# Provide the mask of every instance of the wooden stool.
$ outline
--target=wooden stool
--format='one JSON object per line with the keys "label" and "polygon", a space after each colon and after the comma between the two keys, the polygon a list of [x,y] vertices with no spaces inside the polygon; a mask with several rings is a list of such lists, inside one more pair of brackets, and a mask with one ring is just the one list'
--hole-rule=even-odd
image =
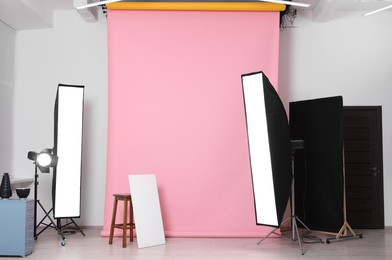
{"label": "wooden stool", "polygon": [[[112,217],[110,232],[109,240],[109,244],[112,244],[113,240],[114,228],[119,228],[123,230],[123,232],[122,239],[123,237],[122,246],[124,248],[126,248],[126,242],[127,230],[130,230],[130,241],[133,241],[133,230],[134,226],[133,219],[133,210],[131,196],[130,194],[113,194],[114,198],[113,212]],[[116,224],[116,218],[117,208],[118,202],[119,200],[124,201],[124,205],[123,222],[121,223]],[[128,201],[129,203],[129,215],[130,221],[129,223],[127,219],[128,215]]]}

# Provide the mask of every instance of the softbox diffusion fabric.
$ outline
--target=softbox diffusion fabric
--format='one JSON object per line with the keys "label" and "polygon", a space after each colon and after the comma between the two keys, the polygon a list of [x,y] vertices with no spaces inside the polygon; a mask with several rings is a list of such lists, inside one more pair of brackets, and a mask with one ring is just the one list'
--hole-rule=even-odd
{"label": "softbox diffusion fabric", "polygon": [[58,157],[58,163],[53,172],[53,213],[55,218],[73,218],[80,217],[81,205],[81,189],[82,167],[83,116],[84,106],[84,86],[76,85],[69,85],[59,84],[55,103],[54,120],[54,152]]}
{"label": "softbox diffusion fabric", "polygon": [[292,177],[291,170],[291,148],[288,121],[284,107],[277,93],[268,79],[261,71],[253,73],[242,75],[244,99],[248,136],[249,150],[253,187],[256,218],[256,224],[276,227],[280,226],[289,197]]}
{"label": "softbox diffusion fabric", "polygon": [[299,139],[303,139],[305,144],[305,149],[295,153],[295,183],[296,213],[310,229],[331,232],[338,232],[343,224],[343,143],[343,100],[341,96],[293,102],[290,103],[290,129],[292,138]]}

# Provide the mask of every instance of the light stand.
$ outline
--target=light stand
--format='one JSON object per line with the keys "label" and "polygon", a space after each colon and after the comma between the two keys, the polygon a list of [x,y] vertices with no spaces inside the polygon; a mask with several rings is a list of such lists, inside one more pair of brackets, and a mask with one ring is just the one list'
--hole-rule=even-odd
{"label": "light stand", "polygon": [[[84,86],[59,84],[57,90],[54,111],[54,152],[60,159],[57,165],[53,170],[52,188],[53,212],[52,216],[57,222],[57,228],[61,230],[65,233],[75,234],[78,230],[84,237],[85,235],[73,218],[80,217],[81,205],[82,154],[83,118]],[[69,227],[66,227],[72,224],[76,227]]]}
{"label": "light stand", "polygon": [[[66,239],[61,230],[57,226],[54,221],[50,216],[51,211],[52,213],[53,208],[48,211],[46,210],[38,199],[38,183],[39,185],[38,179],[39,175],[38,174],[38,167],[42,173],[50,173],[50,167],[55,167],[57,164],[57,160],[58,160],[57,156],[52,153],[52,149],[44,149],[41,153],[32,152],[32,151],[28,152],[28,159],[33,160],[35,167],[34,192],[34,239],[37,240],[39,235],[49,227],[55,228],[58,233],[62,238],[61,245],[64,246]],[[39,205],[45,215],[37,225],[37,209]],[[46,226],[41,231],[37,233],[37,228],[42,224]],[[50,220],[51,224],[42,223],[47,217]]]}
{"label": "light stand", "polygon": [[[343,171],[343,220],[344,222],[341,228],[334,238],[326,238],[326,243],[329,244],[334,241],[339,241],[347,239],[354,239],[358,238],[362,239],[364,235],[360,234],[356,234],[349,224],[347,220],[347,212],[346,195],[346,191],[345,170],[345,166],[344,164]],[[344,152],[343,153],[343,163],[345,163]],[[348,234],[350,231],[351,235]]]}
{"label": "light stand", "polygon": [[275,232],[279,227],[275,228],[262,239],[257,243],[258,245],[271,235],[274,234],[286,239],[292,240],[293,241],[298,240],[299,246],[300,246],[301,254],[304,255],[304,251],[300,235],[299,234],[297,221],[311,234],[318,239],[319,242],[323,243],[322,239],[309,229],[299,218],[295,213],[295,185],[294,181],[295,177],[294,170],[294,154],[296,150],[304,149],[304,140],[291,140],[291,144],[292,154],[291,158],[292,160],[291,165],[292,169],[292,173],[291,196],[291,216],[285,219],[281,224],[281,226],[291,220],[292,226],[292,238],[289,238],[281,234]]}

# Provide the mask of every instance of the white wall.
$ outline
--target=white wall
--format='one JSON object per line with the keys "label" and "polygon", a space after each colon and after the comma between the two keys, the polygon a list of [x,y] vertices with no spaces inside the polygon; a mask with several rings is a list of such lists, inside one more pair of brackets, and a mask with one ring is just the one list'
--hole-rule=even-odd
{"label": "white wall", "polygon": [[13,145],[13,119],[14,95],[14,73],[15,41],[15,31],[0,22],[0,123],[0,183],[4,172],[8,172],[12,177],[13,171],[12,163]]}
{"label": "white wall", "polygon": [[385,225],[392,226],[392,190],[388,187],[392,187],[392,136],[392,82],[392,19],[391,12],[386,12],[364,18],[361,12],[340,13],[337,18],[327,22],[319,23],[312,22],[308,12],[300,12],[298,17],[294,24],[296,28],[287,29],[281,33],[279,90],[287,109],[287,102],[338,95],[343,95],[344,105],[382,105],[383,115],[383,137],[384,171]]}
{"label": "white wall", "polygon": [[[33,163],[26,158],[28,150],[39,151],[44,148],[53,146],[53,109],[57,83],[80,84],[86,85],[85,98],[85,110],[82,206],[81,224],[91,226],[102,225],[106,170],[107,89],[107,62],[106,19],[101,15],[98,23],[86,23],[74,10],[55,12],[53,29],[19,31],[16,36],[16,65],[14,123],[14,175],[21,177],[33,177]],[[392,81],[392,40],[391,33],[392,16],[387,12],[365,18],[358,12],[343,14],[331,21],[323,23],[313,23],[306,13],[300,13],[295,23],[296,28],[287,29],[281,33],[280,75],[279,82],[280,94],[286,105],[291,101],[337,95],[343,95],[345,105],[383,105],[384,170],[385,218],[387,226],[392,226],[392,192],[389,188],[392,184],[392,163],[390,159],[392,154],[392,106],[392,91],[389,86]],[[45,204],[50,205],[51,175],[40,173],[39,197]],[[0,60],[1,72],[5,65],[12,64],[12,60],[5,64]],[[8,156],[6,152],[0,150],[1,157]],[[1,45],[4,33],[0,27]],[[4,100],[0,94],[0,103]]]}
{"label": "white wall", "polygon": [[[75,10],[67,10],[54,12],[54,27],[49,29],[18,31],[16,35],[16,70],[14,121],[14,172],[16,177],[34,177],[34,167],[32,161],[27,159],[27,151],[34,151],[40,152],[43,148],[53,148],[54,103],[58,83],[85,85],[85,100],[83,154],[82,197],[82,209],[79,224],[93,226],[101,226],[103,221],[105,181],[106,176],[107,90],[108,81],[107,76],[107,48],[106,19],[102,13],[98,23],[86,23]],[[50,209],[51,201],[51,186],[52,174],[40,174],[39,181],[38,197],[48,210]]]}

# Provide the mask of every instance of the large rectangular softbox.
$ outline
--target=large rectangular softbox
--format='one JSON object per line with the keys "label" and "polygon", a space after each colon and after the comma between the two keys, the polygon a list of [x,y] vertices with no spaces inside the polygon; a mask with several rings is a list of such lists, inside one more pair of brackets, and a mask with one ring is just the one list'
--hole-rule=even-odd
{"label": "large rectangular softbox", "polygon": [[290,103],[290,123],[291,137],[304,140],[306,149],[296,152],[295,157],[295,181],[296,213],[310,229],[331,232],[338,232],[344,223],[343,216],[344,212],[343,203],[343,184],[343,115],[343,99],[340,95],[334,97],[330,97],[299,101]]}
{"label": "large rectangular softbox", "polygon": [[292,177],[291,168],[291,147],[288,122],[287,116],[283,105],[276,91],[266,76],[261,72],[253,73],[242,75],[243,93],[247,126],[249,150],[253,189],[256,218],[256,224],[276,227],[280,226],[290,194]]}
{"label": "large rectangular softbox", "polygon": [[58,158],[58,165],[54,168],[53,185],[53,213],[55,218],[69,218],[80,217],[81,184],[82,168],[82,142],[84,93],[84,86],[64,85],[59,83],[55,103],[54,144],[54,151]]}

